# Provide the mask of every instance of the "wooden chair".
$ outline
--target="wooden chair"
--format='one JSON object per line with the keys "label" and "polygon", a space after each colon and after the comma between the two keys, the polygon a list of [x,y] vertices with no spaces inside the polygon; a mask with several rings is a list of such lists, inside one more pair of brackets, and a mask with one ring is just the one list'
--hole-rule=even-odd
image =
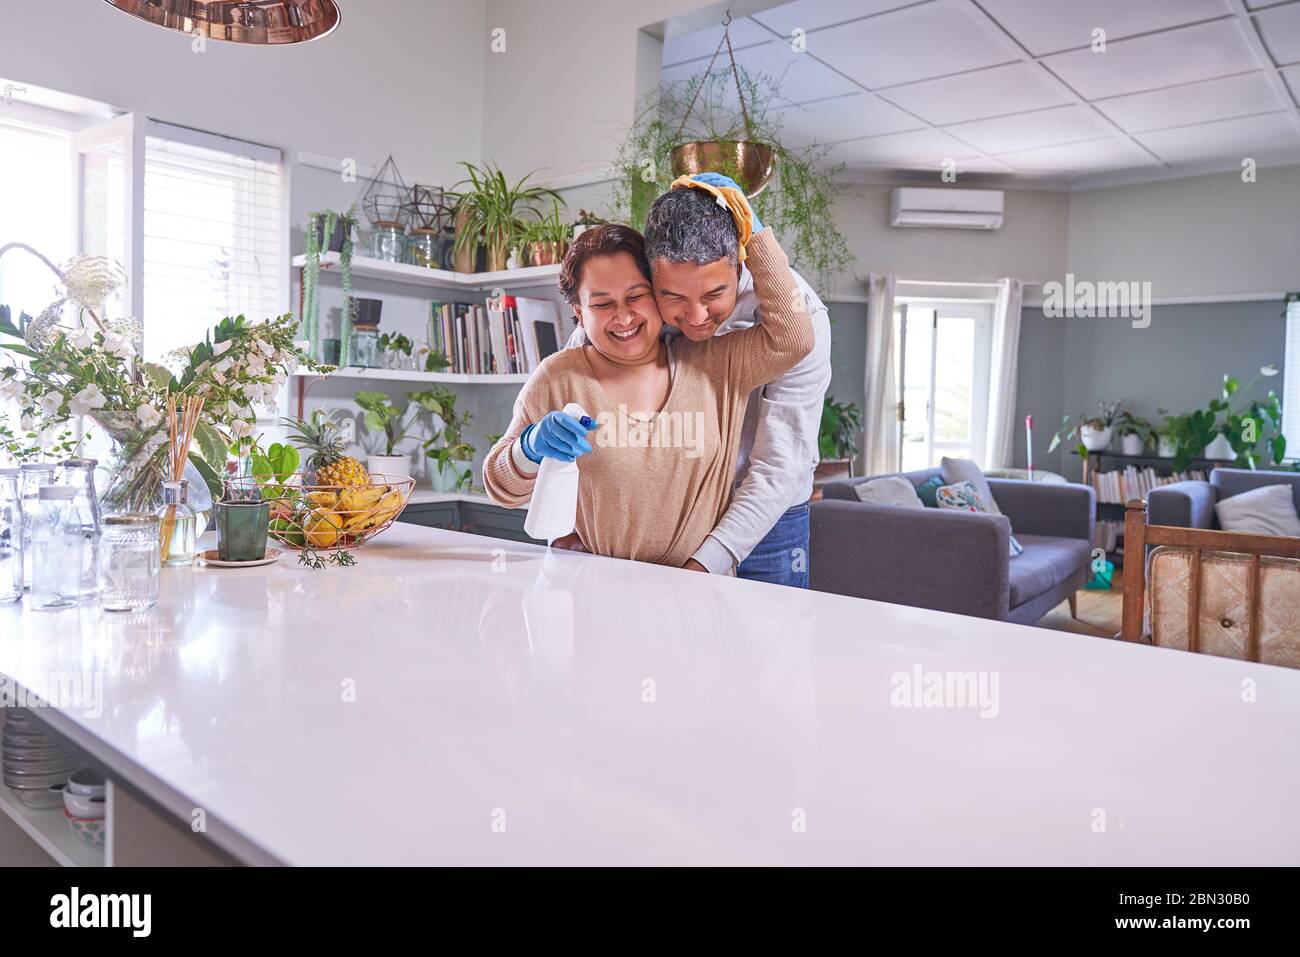
{"label": "wooden chair", "polygon": [[[1189,553],[1190,567],[1187,581],[1186,644],[1189,651],[1204,652],[1201,630],[1203,607],[1202,590],[1206,557],[1209,552],[1211,562],[1246,563],[1245,607],[1246,631],[1242,658],[1251,661],[1261,661],[1261,566],[1265,558],[1300,559],[1300,538],[1283,537],[1147,524],[1145,502],[1131,499],[1126,505],[1123,578],[1123,612],[1121,638],[1128,641],[1144,641],[1144,615],[1147,599],[1147,547],[1168,546]],[[1295,656],[1300,647],[1300,635],[1287,639],[1281,656],[1271,650],[1267,658],[1278,664],[1300,665]],[[1300,583],[1300,567],[1279,569],[1285,574],[1294,574]],[[1241,624],[1225,619],[1222,623],[1225,630]],[[1161,645],[1160,634],[1152,634],[1152,643]]]}

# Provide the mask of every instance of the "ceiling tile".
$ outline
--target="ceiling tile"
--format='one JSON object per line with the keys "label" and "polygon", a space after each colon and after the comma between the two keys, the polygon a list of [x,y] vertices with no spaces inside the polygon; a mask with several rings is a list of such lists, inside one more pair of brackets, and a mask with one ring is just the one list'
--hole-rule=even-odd
{"label": "ceiling tile", "polygon": [[1280,71],[1289,86],[1293,100],[1300,105],[1300,65],[1287,68]]}
{"label": "ceiling tile", "polygon": [[946,131],[986,153],[1004,153],[1114,136],[1116,131],[1108,121],[1086,106],[1070,105],[1035,112],[975,121],[944,127]]}
{"label": "ceiling tile", "polygon": [[1088,49],[1045,57],[1042,62],[1088,100],[1143,91],[1259,69],[1261,65],[1246,42],[1236,20],[1222,20],[1128,40],[1109,42],[1105,52],[1095,53]]}
{"label": "ceiling tile", "polygon": [[1168,163],[1181,163],[1224,158],[1234,158],[1292,152],[1300,153],[1300,135],[1287,113],[1275,113],[1258,116],[1232,119],[1169,130],[1141,134],[1136,138]]}
{"label": "ceiling tile", "polygon": [[815,141],[824,143],[917,129],[923,126],[906,113],[868,93],[858,93],[799,106],[793,106],[781,112],[782,124],[781,137],[784,145],[805,146]]}
{"label": "ceiling tile", "polygon": [[753,19],[787,38],[795,28],[811,31],[905,6],[916,0],[795,0],[788,3],[751,15]]}
{"label": "ceiling tile", "polygon": [[1279,65],[1300,63],[1300,6],[1291,5],[1264,11],[1254,17],[1261,36],[1275,62]]}
{"label": "ceiling tile", "polygon": [[1128,132],[1139,132],[1200,123],[1280,109],[1285,106],[1276,89],[1264,73],[1259,72],[1218,79],[1161,90],[1098,101],[1094,105]]}
{"label": "ceiling tile", "polygon": [[[707,58],[713,55],[723,37],[723,28],[718,25],[681,36],[666,39],[664,43],[662,64],[667,66],[699,58]],[[734,19],[730,26],[731,39],[733,48],[766,42],[772,39],[771,33],[760,25],[747,18]],[[724,47],[721,56],[726,56]]]}
{"label": "ceiling tile", "polygon": [[996,115],[1021,112],[1067,104],[1075,99],[1053,77],[1040,67],[1027,63],[1015,63],[952,77],[928,80],[891,89],[882,94],[888,100],[936,125],[944,125]]}
{"label": "ceiling tile", "polygon": [[981,0],[981,5],[1035,56],[1066,50],[1091,46],[1093,29],[1104,29],[1109,40],[1226,15],[1231,11],[1225,0],[1069,0]]}
{"label": "ceiling tile", "polygon": [[1158,166],[1158,162],[1127,138],[1118,137],[1110,139],[1050,147],[1002,155],[997,158],[1016,169],[1029,172],[1060,172],[1077,173],[1126,168]]}
{"label": "ceiling tile", "polygon": [[[765,44],[735,51],[735,58],[738,65],[755,78],[768,77],[777,87],[773,107],[824,99],[860,91],[860,87],[808,55],[794,53],[785,41],[771,40]],[[661,80],[666,83],[682,82],[702,72],[709,62],[705,58],[661,69]],[[726,103],[733,108],[738,105],[734,84],[728,79],[726,83]],[[713,67],[715,72],[722,71],[729,77],[729,65],[724,62]]]}
{"label": "ceiling tile", "polygon": [[938,130],[929,129],[847,141],[836,144],[828,154],[827,161],[833,163],[844,162],[852,166],[886,166],[894,168],[927,168],[946,159],[962,160],[977,155],[974,151]]}
{"label": "ceiling tile", "polygon": [[809,52],[871,89],[895,85],[992,66],[1017,59],[1020,52],[967,3],[954,0],[938,0],[821,31],[810,38]]}

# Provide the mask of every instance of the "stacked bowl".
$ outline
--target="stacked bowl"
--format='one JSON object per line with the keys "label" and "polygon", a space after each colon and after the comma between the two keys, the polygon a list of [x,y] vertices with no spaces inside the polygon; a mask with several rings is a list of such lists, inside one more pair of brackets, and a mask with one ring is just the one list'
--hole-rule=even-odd
{"label": "stacked bowl", "polygon": [[83,768],[69,776],[63,794],[64,813],[71,830],[84,841],[94,847],[103,847],[105,839],[105,801],[106,785],[103,777],[91,769]]}
{"label": "stacked bowl", "polygon": [[32,716],[27,708],[0,707],[0,752],[2,756],[3,781],[23,803],[32,808],[56,808],[63,805],[63,788],[70,774],[81,766],[74,756],[54,740]]}

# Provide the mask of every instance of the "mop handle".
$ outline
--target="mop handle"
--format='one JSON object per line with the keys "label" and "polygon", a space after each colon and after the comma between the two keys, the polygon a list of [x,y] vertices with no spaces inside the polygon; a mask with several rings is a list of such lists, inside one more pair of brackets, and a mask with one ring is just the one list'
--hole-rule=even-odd
{"label": "mop handle", "polygon": [[1033,418],[1030,414],[1025,417],[1026,437],[1027,459],[1027,472],[1029,481],[1033,481],[1033,459],[1032,438]]}

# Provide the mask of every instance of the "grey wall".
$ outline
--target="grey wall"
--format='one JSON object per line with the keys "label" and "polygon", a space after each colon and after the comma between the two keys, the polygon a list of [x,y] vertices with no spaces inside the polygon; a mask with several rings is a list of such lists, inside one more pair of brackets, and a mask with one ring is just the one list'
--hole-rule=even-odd
{"label": "grey wall", "polygon": [[[1159,424],[1158,408],[1179,412],[1203,406],[1218,395],[1223,374],[1230,374],[1246,385],[1269,362],[1282,369],[1285,334],[1281,302],[1265,301],[1216,304],[1154,306],[1149,328],[1137,329],[1123,319],[1053,319],[1042,316],[1041,309],[1028,308],[1023,311],[1017,401],[1021,416],[1030,411],[1035,415],[1035,463],[1077,480],[1081,473],[1079,458],[1068,453],[1048,456],[1045,448],[1063,413],[1073,416],[1092,411],[1099,400],[1124,400],[1128,409]],[[1252,394],[1262,397],[1270,388],[1281,393],[1283,375],[1259,380]],[[1023,436],[1017,436],[1016,465],[1025,465]]]}
{"label": "grey wall", "polygon": [[[867,317],[867,304],[854,302],[832,302],[828,304],[831,322],[832,342],[831,360],[833,376],[827,393],[837,402],[854,404],[862,411],[865,406],[865,368]],[[861,460],[854,467],[860,475]]]}

